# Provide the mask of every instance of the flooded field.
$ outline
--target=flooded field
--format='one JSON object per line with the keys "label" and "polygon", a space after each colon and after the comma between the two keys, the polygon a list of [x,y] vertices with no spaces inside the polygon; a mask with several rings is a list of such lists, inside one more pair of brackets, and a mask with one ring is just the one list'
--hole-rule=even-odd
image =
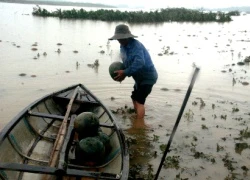
{"label": "flooded field", "polygon": [[[109,108],[113,111],[130,144],[130,173],[132,178],[152,179],[159,165],[191,80],[195,67],[199,67],[200,71],[190,97],[175,135],[169,152],[158,179],[250,179],[250,131],[249,127],[250,113],[250,81],[249,70],[250,28],[247,23],[250,19],[250,15],[244,15],[233,17],[233,21],[228,23],[180,23],[170,22],[158,24],[129,24],[132,32],[149,50],[159,75],[158,81],[146,102],[145,128],[137,128],[138,122],[132,119],[132,114],[127,110],[133,107],[130,97],[134,81],[129,77],[121,83],[113,81],[108,72],[109,63],[119,60],[119,44],[115,41],[107,41],[113,35],[115,27],[119,22],[113,23],[98,21],[62,20],[55,18],[32,17],[32,5],[0,3],[0,126],[0,130],[19,112],[30,103],[44,95],[77,83],[82,83],[89,89]],[[90,65],[99,60],[99,68],[94,68]],[[47,7],[52,9],[58,7]]]}

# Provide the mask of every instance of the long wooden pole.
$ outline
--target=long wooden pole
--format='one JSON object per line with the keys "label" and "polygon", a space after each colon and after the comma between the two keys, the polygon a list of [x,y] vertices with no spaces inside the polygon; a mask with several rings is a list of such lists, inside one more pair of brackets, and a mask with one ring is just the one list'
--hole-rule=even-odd
{"label": "long wooden pole", "polygon": [[178,116],[174,127],[169,140],[163,156],[160,164],[158,168],[158,170],[155,176],[155,179],[153,180],[157,180],[163,164],[167,155],[167,154],[169,151],[171,143],[177,129],[178,125],[180,121],[186,105],[189,97],[190,95],[194,84],[197,76],[200,69],[196,67],[195,71],[192,78],[190,85],[188,89],[184,100]]}
{"label": "long wooden pole", "polygon": [[56,141],[55,141],[53,149],[50,157],[49,166],[51,167],[55,167],[57,163],[60,152],[60,151],[62,147],[66,132],[67,132],[67,124],[68,118],[70,114],[71,108],[74,101],[76,95],[78,91],[79,87],[76,87],[76,88],[72,96],[68,105],[67,110],[62,123],[60,127],[59,132],[57,135]]}

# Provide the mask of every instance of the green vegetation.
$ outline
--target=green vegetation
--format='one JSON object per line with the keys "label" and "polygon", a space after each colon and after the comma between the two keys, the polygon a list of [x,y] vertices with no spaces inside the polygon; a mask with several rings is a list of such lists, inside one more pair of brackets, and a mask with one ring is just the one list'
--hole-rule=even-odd
{"label": "green vegetation", "polygon": [[180,158],[179,156],[169,156],[165,159],[164,164],[164,168],[167,168],[165,169],[170,168],[179,169],[180,168],[179,164]]}
{"label": "green vegetation", "polygon": [[94,11],[87,11],[83,9],[75,10],[77,9],[68,10],[64,10],[58,9],[55,11],[50,12],[47,10],[38,6],[33,9],[33,15],[37,16],[50,17],[55,17],[73,19],[86,19],[91,20],[114,21],[124,21],[132,23],[150,23],[175,21],[178,22],[227,22],[232,20],[231,17],[233,15],[237,15],[237,13],[233,12],[226,13],[222,12],[205,12],[197,10],[193,10],[182,8],[169,8],[158,10],[146,12],[147,11],[126,11],[122,12],[118,10],[109,10],[101,9]]}
{"label": "green vegetation", "polygon": [[241,139],[244,138],[249,138],[250,136],[250,131],[248,131],[248,126],[247,128],[240,131],[240,135]]}
{"label": "green vegetation", "polygon": [[189,122],[192,118],[193,119],[194,114],[192,110],[189,109],[188,112],[185,113],[184,116]]}

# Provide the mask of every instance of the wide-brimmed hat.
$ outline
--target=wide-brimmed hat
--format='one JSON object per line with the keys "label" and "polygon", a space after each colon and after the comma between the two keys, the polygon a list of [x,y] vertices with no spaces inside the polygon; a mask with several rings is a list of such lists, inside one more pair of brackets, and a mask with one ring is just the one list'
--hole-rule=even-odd
{"label": "wide-brimmed hat", "polygon": [[111,40],[123,39],[130,38],[134,38],[138,37],[132,34],[131,33],[128,26],[124,24],[119,24],[121,25],[117,25],[115,29],[115,33],[114,36],[113,36],[110,38],[108,39]]}

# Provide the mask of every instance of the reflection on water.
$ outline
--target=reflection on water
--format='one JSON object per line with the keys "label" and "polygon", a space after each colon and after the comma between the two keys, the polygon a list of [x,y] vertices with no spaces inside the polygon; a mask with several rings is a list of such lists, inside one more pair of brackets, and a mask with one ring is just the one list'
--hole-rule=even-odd
{"label": "reflection on water", "polygon": [[[146,47],[151,55],[158,72],[159,78],[147,100],[145,122],[150,128],[135,130],[136,124],[141,122],[133,121],[122,114],[116,114],[119,125],[123,128],[126,135],[133,143],[131,147],[131,165],[139,169],[141,173],[148,175],[149,169],[152,169],[155,174],[161,159],[162,153],[160,149],[167,142],[185,95],[193,73],[193,65],[200,67],[200,73],[195,84],[184,113],[193,112],[193,117],[188,119],[183,116],[173,140],[169,157],[179,156],[179,169],[167,168],[162,169],[160,177],[164,179],[173,179],[177,177],[193,179],[223,179],[235,176],[239,179],[250,179],[247,171],[250,167],[250,149],[246,145],[250,145],[249,137],[238,138],[243,131],[248,134],[250,101],[249,96],[250,87],[249,64],[239,65],[249,53],[250,46],[249,42],[250,28],[246,22],[249,22],[250,15],[233,17],[234,21],[227,23],[181,23],[169,22],[158,24],[130,24],[131,30]],[[134,83],[131,77],[119,84],[111,79],[108,70],[110,63],[120,59],[119,48],[116,41],[107,41],[112,36],[117,22],[109,22],[35,17],[31,15],[33,5],[0,3],[0,125],[0,129],[10,121],[16,114],[33,101],[49,93],[77,83],[83,83],[89,89],[109,108],[115,111],[119,108],[124,107],[133,108],[130,96]],[[97,59],[100,65],[95,68],[87,64],[93,65]],[[225,166],[228,162],[232,167]],[[18,76],[24,72],[25,76]],[[59,8],[50,6],[51,9]],[[240,147],[236,152],[235,147]],[[56,52],[60,47],[60,53]],[[35,52],[32,48],[36,48]]]}
{"label": "reflection on water", "polygon": [[[130,178],[133,179],[139,178],[144,178],[148,179],[148,177],[153,177],[152,171],[152,167],[148,163],[152,157],[153,151],[153,146],[151,143],[150,137],[147,132],[150,132],[150,127],[145,123],[144,119],[138,119],[134,118],[137,116],[133,116],[130,118],[131,122],[131,127],[123,131],[125,132],[128,139],[129,144],[130,156]],[[147,170],[151,169],[149,172],[145,173]]]}

